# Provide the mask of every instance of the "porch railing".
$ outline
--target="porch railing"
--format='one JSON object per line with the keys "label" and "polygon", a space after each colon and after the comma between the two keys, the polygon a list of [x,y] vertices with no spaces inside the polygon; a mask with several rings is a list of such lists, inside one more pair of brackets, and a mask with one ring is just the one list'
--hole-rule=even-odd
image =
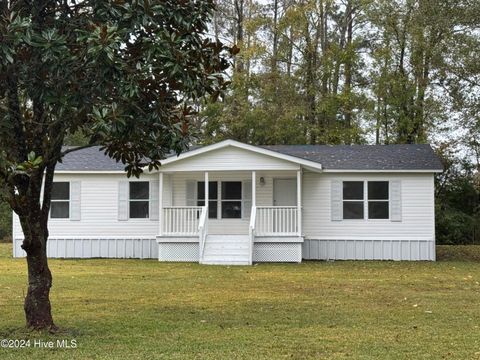
{"label": "porch railing", "polygon": [[199,227],[200,217],[203,207],[195,206],[175,206],[171,207],[163,207],[163,234],[167,235],[184,236],[195,236],[199,234]]}
{"label": "porch railing", "polygon": [[258,236],[273,236],[277,235],[292,236],[298,235],[298,208],[295,206],[256,206],[256,217],[255,234]]}

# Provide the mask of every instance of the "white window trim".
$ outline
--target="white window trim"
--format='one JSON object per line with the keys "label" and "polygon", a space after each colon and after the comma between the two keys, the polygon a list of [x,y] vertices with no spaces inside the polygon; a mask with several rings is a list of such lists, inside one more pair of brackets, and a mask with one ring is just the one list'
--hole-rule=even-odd
{"label": "white window trim", "polygon": [[[363,195],[362,199],[343,199],[343,191],[342,194],[342,208],[344,202],[363,202],[364,211],[363,218],[355,219],[350,219],[343,217],[342,221],[356,221],[381,222],[385,222],[390,221],[391,217],[390,204],[390,180],[342,180],[342,188],[344,182],[363,182]],[[369,182],[388,182],[388,199],[373,200],[369,200],[368,187]],[[369,218],[369,201],[376,202],[388,202],[388,218],[378,219],[373,218]]]}
{"label": "white window trim", "polygon": [[[150,194],[151,190],[150,185],[151,187],[151,182],[147,180],[139,180],[137,181],[129,181],[128,184],[128,209],[127,207],[128,215],[128,220],[131,221],[141,221],[150,220],[150,215],[151,217],[150,210]],[[144,199],[131,199],[130,186],[131,183],[135,183],[136,182],[141,182],[148,183],[148,198]],[[132,218],[130,212],[130,203],[133,202],[147,202],[148,204],[148,217],[142,218]]]}
{"label": "white window trim", "polygon": [[[52,200],[51,198],[50,202],[49,219],[53,220],[54,221],[69,221],[71,216],[71,182],[69,181],[55,181],[52,183],[68,183],[69,190],[68,195],[69,193],[68,200]],[[69,210],[68,217],[60,217],[62,218],[56,217],[52,217],[51,214],[52,204],[55,203],[66,203],[64,202],[68,203],[68,208]]]}

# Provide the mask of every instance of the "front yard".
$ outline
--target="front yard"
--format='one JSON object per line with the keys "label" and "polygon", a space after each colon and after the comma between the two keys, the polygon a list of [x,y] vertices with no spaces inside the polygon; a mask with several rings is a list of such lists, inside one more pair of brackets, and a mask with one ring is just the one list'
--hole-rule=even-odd
{"label": "front yard", "polygon": [[[149,260],[50,260],[54,283],[52,299],[55,320],[62,330],[56,335],[27,332],[22,326],[24,322],[22,304],[26,286],[26,260],[11,258],[11,244],[0,244],[0,339],[31,339],[31,347],[20,349],[0,349],[0,359],[151,359],[155,358],[176,359],[274,359],[278,358],[301,359],[406,359],[480,359],[480,262],[440,261],[435,263],[379,262],[308,262],[301,264],[262,264],[251,267],[221,267],[192,264],[167,264]],[[46,349],[34,348],[33,340],[57,340],[76,340],[78,347],[74,349]]]}

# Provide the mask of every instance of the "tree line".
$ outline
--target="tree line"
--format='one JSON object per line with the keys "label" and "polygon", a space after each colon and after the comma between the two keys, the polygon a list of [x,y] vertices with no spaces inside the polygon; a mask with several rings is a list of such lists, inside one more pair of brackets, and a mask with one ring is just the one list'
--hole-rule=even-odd
{"label": "tree line", "polygon": [[217,0],[217,9],[211,27],[211,36],[239,48],[230,74],[231,88],[217,103],[199,104],[200,114],[195,122],[200,140],[206,144],[227,138],[255,144],[361,144],[432,143],[443,160],[446,171],[437,178],[437,239],[439,243],[480,243],[480,188],[478,180],[480,165],[480,61],[480,2],[469,0],[450,1],[420,0],[278,0],[265,1],[245,0]]}

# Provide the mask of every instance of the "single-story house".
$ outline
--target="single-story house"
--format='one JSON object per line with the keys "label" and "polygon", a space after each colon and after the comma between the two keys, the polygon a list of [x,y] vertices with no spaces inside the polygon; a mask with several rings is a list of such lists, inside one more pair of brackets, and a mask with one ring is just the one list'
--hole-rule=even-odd
{"label": "single-story house", "polygon": [[[251,264],[255,262],[300,262],[304,259],[327,260],[435,260],[434,181],[434,174],[442,171],[442,164],[429,145],[361,145],[345,146],[297,145],[254,146],[231,140],[226,140],[215,144],[196,148],[164,160],[160,169],[144,174],[139,178],[127,178],[123,165],[112,160],[96,147],[89,148],[70,153],[57,166],[54,181],[49,227],[48,256],[54,258],[157,258],[161,261],[185,261],[209,264]],[[13,256],[25,256],[21,246],[23,236],[18,217],[13,218]]]}

